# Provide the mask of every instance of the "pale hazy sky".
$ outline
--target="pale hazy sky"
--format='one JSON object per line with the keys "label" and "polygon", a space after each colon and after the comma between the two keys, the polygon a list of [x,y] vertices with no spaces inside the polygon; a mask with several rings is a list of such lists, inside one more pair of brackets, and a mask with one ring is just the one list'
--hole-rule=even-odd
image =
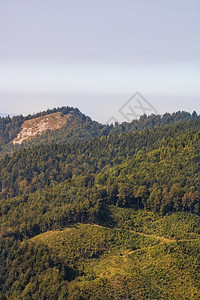
{"label": "pale hazy sky", "polygon": [[171,112],[179,110],[196,111],[200,114],[200,0],[194,0],[59,0],[0,0],[0,112],[26,114],[61,106],[72,106],[77,107],[86,114],[99,121],[105,122],[113,115],[119,122],[123,119],[118,110],[136,91],[140,92],[155,109],[158,113]]}

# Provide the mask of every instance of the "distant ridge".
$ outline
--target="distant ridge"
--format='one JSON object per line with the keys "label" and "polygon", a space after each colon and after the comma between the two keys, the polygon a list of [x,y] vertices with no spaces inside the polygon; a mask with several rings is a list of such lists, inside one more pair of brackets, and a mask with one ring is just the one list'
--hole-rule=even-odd
{"label": "distant ridge", "polygon": [[140,131],[144,129],[151,129],[155,127],[160,127],[181,122],[185,122],[199,118],[199,115],[195,112],[191,113],[180,111],[171,114],[166,112],[164,115],[153,115],[148,116],[144,114],[137,120],[133,120],[130,123],[126,122],[119,124],[117,123],[109,125],[101,124],[93,120],[89,117],[80,112],[79,108],[67,107],[60,107],[26,116],[19,115],[19,116],[0,117],[0,156],[10,153],[16,150],[20,147],[32,147],[41,144],[49,144],[54,143],[61,144],[85,141],[104,136],[107,136],[111,134],[118,135],[125,132]]}
{"label": "distant ridge", "polygon": [[0,117],[5,117],[10,116],[11,117],[16,116],[16,114],[4,113],[0,113]]}

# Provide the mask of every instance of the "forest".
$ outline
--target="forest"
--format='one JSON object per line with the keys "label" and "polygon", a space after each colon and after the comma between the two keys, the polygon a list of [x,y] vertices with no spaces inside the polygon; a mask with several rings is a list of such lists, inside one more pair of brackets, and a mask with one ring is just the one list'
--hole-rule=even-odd
{"label": "forest", "polygon": [[[63,144],[84,141],[88,141],[96,137],[107,136],[111,134],[118,135],[124,132],[138,131],[149,128],[150,129],[180,122],[198,119],[199,117],[195,111],[191,114],[187,112],[181,111],[172,114],[168,113],[161,116],[159,115],[142,115],[138,120],[134,120],[130,123],[124,122],[121,124],[117,123],[109,125],[104,125],[90,119],[91,118],[81,113],[77,108],[65,107],[56,108],[38,113],[33,115],[29,115],[25,117],[21,115],[19,116],[0,118],[0,156],[3,156],[21,148],[43,144],[47,144],[56,143]],[[38,118],[39,117],[51,114],[57,112],[61,112],[63,116],[70,114],[71,118],[71,122],[59,129],[52,131],[48,130],[41,135],[37,135],[35,138],[28,141],[24,141],[21,145],[11,143],[20,131],[22,126],[25,121]]]}
{"label": "forest", "polygon": [[[21,125],[25,117],[1,118],[2,155],[0,163],[0,299],[200,299],[200,183],[199,179],[200,163],[200,118],[195,112],[191,114],[182,112],[160,116],[144,116],[129,123],[110,125],[101,125],[71,108],[62,108],[57,110],[50,110],[45,113],[60,111],[65,114],[73,111],[76,115],[70,130],[64,135],[64,128],[58,132],[49,132],[15,149],[9,148],[4,152]],[[38,117],[43,113],[25,118]]]}

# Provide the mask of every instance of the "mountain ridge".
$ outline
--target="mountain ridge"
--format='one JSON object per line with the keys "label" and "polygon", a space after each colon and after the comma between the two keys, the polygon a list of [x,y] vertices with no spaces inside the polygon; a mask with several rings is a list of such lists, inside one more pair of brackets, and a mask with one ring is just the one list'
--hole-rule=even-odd
{"label": "mountain ridge", "polygon": [[[33,115],[29,115],[25,117],[21,115],[19,116],[0,118],[0,155],[13,152],[13,151],[22,147],[28,147],[43,143],[71,143],[75,141],[86,140],[90,140],[97,137],[106,136],[110,134],[119,134],[123,132],[138,131],[142,130],[145,128],[151,128],[158,127],[179,122],[183,122],[194,119],[199,118],[195,111],[191,114],[186,112],[178,112],[171,114],[167,113],[161,116],[159,115],[142,115],[139,120],[134,120],[130,123],[124,122],[121,124],[116,123],[115,125],[104,125],[92,120],[80,112],[77,108],[65,107],[60,108],[56,108],[38,113]],[[54,122],[51,127],[47,125],[47,119],[53,119],[54,114],[60,113],[60,121],[66,119],[66,122],[62,121],[62,126],[56,126]]]}

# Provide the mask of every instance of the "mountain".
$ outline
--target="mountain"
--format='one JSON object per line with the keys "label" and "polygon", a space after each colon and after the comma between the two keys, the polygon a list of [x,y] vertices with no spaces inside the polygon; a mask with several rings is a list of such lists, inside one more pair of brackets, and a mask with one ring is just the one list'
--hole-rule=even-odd
{"label": "mountain", "polygon": [[[199,183],[200,159],[200,120],[198,115],[181,112],[159,116],[143,116],[137,121],[110,126],[100,124],[83,115],[77,109],[61,108],[25,118],[20,117],[3,119],[3,124],[21,124],[15,134],[10,135],[10,141],[2,147],[2,156],[0,163],[0,299],[200,299],[200,187]],[[3,152],[14,141],[19,141],[10,150],[10,154]],[[21,139],[26,136],[31,128],[32,137],[28,136],[26,141],[20,143]],[[15,128],[7,126],[7,134]],[[35,131],[42,134],[34,136]]]}
{"label": "mountain", "polygon": [[1,153],[9,153],[17,149],[29,146],[33,146],[39,144],[58,142],[59,143],[70,143],[77,140],[89,140],[95,137],[103,135],[106,130],[107,126],[104,126],[92,120],[84,115],[77,108],[63,107],[61,108],[57,108],[33,115],[29,115],[25,117],[21,116],[16,116],[12,118],[8,117],[4,118],[0,118],[0,129]]}
{"label": "mountain", "polygon": [[141,116],[139,120],[134,120],[130,123],[125,122],[121,124],[116,123],[115,126],[111,125],[104,125],[92,120],[80,112],[77,108],[65,107],[56,108],[24,117],[21,115],[19,116],[0,118],[0,154],[1,156],[14,151],[23,147],[31,147],[40,144],[58,143],[61,144],[70,143],[78,141],[87,141],[96,137],[107,136],[110,134],[120,134],[124,132],[139,131],[145,128],[151,128],[158,127],[179,122],[183,122],[195,119],[200,117],[194,111],[193,114],[185,112],[179,112],[171,114],[167,113],[162,116],[156,115],[147,116],[145,115]]}

